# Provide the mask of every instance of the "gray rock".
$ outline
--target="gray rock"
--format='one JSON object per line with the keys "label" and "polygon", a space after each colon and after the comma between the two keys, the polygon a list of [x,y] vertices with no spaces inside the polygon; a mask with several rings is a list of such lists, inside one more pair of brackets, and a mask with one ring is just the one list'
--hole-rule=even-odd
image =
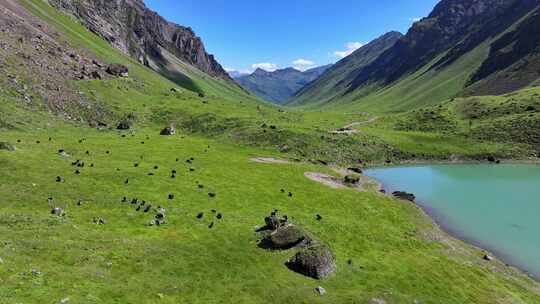
{"label": "gray rock", "polygon": [[14,151],[16,150],[15,146],[14,146],[11,144],[7,142],[0,142],[0,150],[10,151]]}
{"label": "gray rock", "polygon": [[385,301],[381,299],[376,298],[372,298],[368,303],[369,304],[386,304],[386,301]]}
{"label": "gray rock", "polygon": [[161,130],[160,135],[167,136],[175,135],[176,134],[176,130],[174,126],[175,125],[171,125]]}
{"label": "gray rock", "polygon": [[59,304],[66,304],[70,303],[70,299],[69,298],[65,298],[61,300],[60,299]]}
{"label": "gray rock", "polygon": [[487,261],[492,261],[494,258],[491,256],[487,254],[485,255],[484,255],[483,259]]}
{"label": "gray rock", "polygon": [[278,250],[286,250],[298,246],[303,243],[309,242],[308,236],[299,228],[290,224],[286,226],[283,226],[272,232],[268,233],[262,240],[259,244],[259,247],[267,249]]}
{"label": "gray rock", "polygon": [[286,264],[289,269],[309,277],[316,279],[324,279],[336,271],[335,258],[333,253],[326,245],[320,244],[316,244],[305,248],[300,251],[287,262]]}
{"label": "gray rock", "polygon": [[111,75],[119,77],[128,77],[129,75],[129,71],[128,67],[120,64],[111,64],[107,69],[107,73],[111,74]]}
{"label": "gray rock", "polygon": [[58,207],[54,207],[51,211],[51,215],[52,214],[56,216],[60,216],[59,217],[65,216],[65,210],[62,208]]}
{"label": "gray rock", "polygon": [[319,286],[315,288],[315,292],[321,296],[325,295],[326,294],[326,290],[323,287]]}

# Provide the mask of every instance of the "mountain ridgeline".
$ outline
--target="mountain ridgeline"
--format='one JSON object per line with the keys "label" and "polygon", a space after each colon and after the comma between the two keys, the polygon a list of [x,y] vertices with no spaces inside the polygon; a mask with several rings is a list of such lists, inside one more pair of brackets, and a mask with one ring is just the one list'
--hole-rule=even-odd
{"label": "mountain ridgeline", "polygon": [[328,69],[332,65],[326,65],[303,71],[303,72],[293,68],[282,69],[271,72],[266,71],[258,68],[254,73],[236,78],[236,82],[240,84],[244,88],[262,98],[273,103],[280,104],[284,103],[297,92],[305,86],[315,80]]}
{"label": "mountain ridgeline", "polygon": [[142,0],[103,1],[99,0],[78,1],[74,0],[49,0],[50,4],[57,8],[72,14],[77,17],[84,26],[139,62],[155,70],[170,79],[181,84],[189,81],[189,72],[177,62],[179,60],[192,66],[206,74],[232,83],[231,79],[214,57],[206,52],[203,42],[191,29],[168,21],[156,13],[147,8]]}
{"label": "mountain ridgeline", "polygon": [[[343,105],[378,111],[397,111],[428,104],[433,104],[456,96],[486,94],[502,94],[531,85],[539,78],[538,69],[540,58],[536,55],[540,45],[538,37],[539,1],[535,0],[444,0],[439,2],[430,15],[415,23],[406,35],[400,37],[397,33],[387,34],[360,49],[330,69],[317,81],[302,90],[292,99],[291,104],[318,106]],[[378,52],[366,52],[374,44],[384,45],[386,41],[386,48]]]}

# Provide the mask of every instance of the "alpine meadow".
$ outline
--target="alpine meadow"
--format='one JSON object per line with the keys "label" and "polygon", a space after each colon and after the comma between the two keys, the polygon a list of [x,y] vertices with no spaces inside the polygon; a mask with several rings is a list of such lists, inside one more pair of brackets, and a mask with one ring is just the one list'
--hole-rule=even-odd
{"label": "alpine meadow", "polygon": [[[231,48],[243,32],[231,26],[229,45],[216,38],[218,18],[266,38],[262,31],[272,30],[271,20],[261,15],[250,28],[232,12],[241,3],[265,10],[265,5],[292,5],[303,1],[0,0],[0,304],[30,303],[358,303],[358,304],[540,304],[540,242],[537,237],[540,183],[540,0],[434,0],[426,17],[413,19],[402,34],[393,28],[376,28],[383,34],[362,43],[348,43],[347,50],[333,53],[321,34],[318,45],[308,46],[314,56],[319,47],[327,46],[316,60],[306,56],[286,64],[269,62],[255,64],[244,54],[210,54],[210,51]],[[272,51],[287,59],[293,53],[293,41],[285,40]],[[346,9],[347,1],[309,1],[310,5],[333,5]],[[422,0],[396,0],[396,5],[413,10]],[[265,48],[239,43],[246,53],[258,53]],[[195,27],[173,13],[194,15]],[[300,23],[319,17],[290,15]],[[226,66],[238,63],[250,67],[244,72]],[[372,13],[366,1],[352,1]],[[235,5],[230,11],[207,6]],[[341,20],[341,12],[327,10]]]}

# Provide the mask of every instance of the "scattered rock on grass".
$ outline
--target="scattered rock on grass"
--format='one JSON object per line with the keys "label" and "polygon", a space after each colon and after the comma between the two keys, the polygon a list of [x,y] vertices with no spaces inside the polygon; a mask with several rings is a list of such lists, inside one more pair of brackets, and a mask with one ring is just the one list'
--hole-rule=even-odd
{"label": "scattered rock on grass", "polygon": [[174,125],[171,124],[171,125],[161,130],[160,135],[165,136],[169,136],[174,135],[176,134],[176,130],[174,126]]}
{"label": "scattered rock on grass", "polygon": [[129,71],[128,67],[120,64],[112,64],[107,68],[106,72],[114,76],[121,77],[128,77],[129,75]]}
{"label": "scattered rock on grass", "polygon": [[349,174],[351,175],[346,175],[344,178],[344,183],[350,185],[355,185],[359,183],[360,181],[360,176],[357,174]]}
{"label": "scattered rock on grass", "polygon": [[335,258],[334,253],[325,245],[321,244],[317,244],[302,249],[286,263],[287,267],[293,271],[315,279],[324,279],[336,271]]}
{"label": "scattered rock on grass", "polygon": [[405,192],[403,191],[396,191],[391,194],[396,198],[402,200],[410,201],[411,202],[415,202],[416,197],[415,196],[414,194]]}
{"label": "scattered rock on grass", "polygon": [[16,150],[15,146],[14,146],[11,144],[7,142],[0,142],[0,150],[10,151],[14,151]]}
{"label": "scattered rock on grass", "polygon": [[269,233],[263,238],[259,244],[259,247],[267,249],[276,250],[286,250],[300,245],[303,243],[309,243],[309,238],[303,230],[294,225],[290,224],[289,225],[280,227],[276,230]]}
{"label": "scattered rock on grass", "polygon": [[315,292],[319,295],[322,296],[326,294],[326,290],[323,287],[319,286],[315,288]]}

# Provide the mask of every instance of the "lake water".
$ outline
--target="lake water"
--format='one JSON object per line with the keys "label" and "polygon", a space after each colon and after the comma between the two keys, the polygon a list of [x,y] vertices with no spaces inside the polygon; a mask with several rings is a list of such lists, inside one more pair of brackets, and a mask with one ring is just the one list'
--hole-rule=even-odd
{"label": "lake water", "polygon": [[384,184],[384,188],[388,191],[400,190],[414,193],[417,198],[417,203],[433,216],[444,229],[459,237],[491,251],[508,263],[519,267],[538,279],[540,278],[540,165],[524,165],[435,165],[374,169],[366,170],[365,174]]}

